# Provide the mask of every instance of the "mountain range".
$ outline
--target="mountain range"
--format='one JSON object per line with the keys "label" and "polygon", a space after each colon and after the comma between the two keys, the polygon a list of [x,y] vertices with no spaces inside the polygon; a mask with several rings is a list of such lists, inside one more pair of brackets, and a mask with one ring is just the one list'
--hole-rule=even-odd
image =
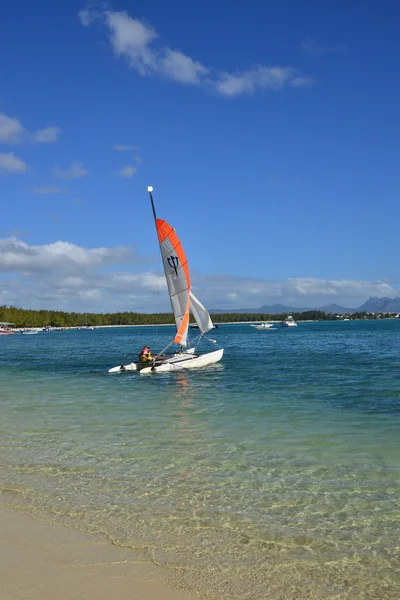
{"label": "mountain range", "polygon": [[278,304],[268,305],[264,305],[258,308],[221,309],[210,309],[209,313],[254,313],[271,314],[294,313],[306,312],[312,310],[319,310],[327,313],[338,314],[352,314],[358,312],[400,312],[400,297],[392,298],[384,297],[380,298],[376,297],[371,297],[363,304],[356,308],[347,308],[334,303],[327,306],[302,308]]}

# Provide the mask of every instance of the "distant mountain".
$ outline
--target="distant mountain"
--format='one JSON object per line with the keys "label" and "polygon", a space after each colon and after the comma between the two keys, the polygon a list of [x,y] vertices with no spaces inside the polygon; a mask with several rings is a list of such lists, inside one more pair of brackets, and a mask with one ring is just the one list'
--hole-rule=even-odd
{"label": "distant mountain", "polygon": [[381,298],[375,297],[370,297],[364,304],[360,306],[357,310],[361,312],[400,312],[400,297],[392,298],[385,297]]}
{"label": "distant mountain", "polygon": [[278,314],[294,312],[304,312],[312,309],[307,308],[297,308],[283,305],[279,304],[275,304],[270,306],[264,305],[258,308],[217,309],[210,309],[209,312],[214,314],[221,313],[249,313]]}
{"label": "distant mountain", "polygon": [[251,314],[258,313],[268,314],[299,313],[314,310],[320,310],[327,313],[338,314],[352,314],[356,312],[400,312],[400,298],[392,298],[382,297],[384,298],[370,297],[364,304],[357,308],[347,308],[334,303],[316,308],[301,308],[279,304],[269,305],[264,305],[258,308],[221,309],[210,309],[209,313],[247,313]]}
{"label": "distant mountain", "polygon": [[360,309],[354,308],[346,308],[341,306],[334,303],[332,303],[332,304],[320,307],[319,310],[323,311],[327,313],[338,314],[351,314],[358,311]]}
{"label": "distant mountain", "polygon": [[[214,314],[223,313],[247,313],[251,314],[254,313],[271,314],[293,313],[297,313],[306,312],[312,310],[325,310],[325,312],[331,312],[324,309],[302,308],[277,304],[273,305],[264,305],[258,308],[249,308],[227,309],[210,309],[209,312]],[[348,310],[341,307],[337,307],[342,309],[339,312],[349,312]],[[334,313],[339,311],[335,310]],[[337,306],[336,304],[331,306]]]}

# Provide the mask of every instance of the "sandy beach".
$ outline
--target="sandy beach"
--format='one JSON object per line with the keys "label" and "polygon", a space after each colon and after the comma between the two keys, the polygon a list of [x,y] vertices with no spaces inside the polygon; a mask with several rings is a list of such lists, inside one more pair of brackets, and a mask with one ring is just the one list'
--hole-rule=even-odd
{"label": "sandy beach", "polygon": [[115,546],[101,538],[62,526],[50,524],[34,520],[28,516],[9,508],[0,506],[0,600],[104,600],[114,598],[121,600],[193,600],[194,596],[173,590],[156,581],[159,568],[155,565],[134,562],[130,551]]}

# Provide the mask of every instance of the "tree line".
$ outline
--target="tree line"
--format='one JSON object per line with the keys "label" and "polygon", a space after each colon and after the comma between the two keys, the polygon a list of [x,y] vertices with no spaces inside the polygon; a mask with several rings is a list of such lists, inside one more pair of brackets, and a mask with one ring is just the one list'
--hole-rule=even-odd
{"label": "tree line", "polygon": [[[139,325],[162,324],[174,324],[173,313],[144,313],[128,312],[106,313],[84,313],[26,309],[2,305],[0,309],[0,321],[13,323],[15,328],[34,327],[74,327],[116,325]],[[287,317],[288,313],[279,314],[253,313],[240,313],[229,312],[212,314],[212,319],[214,323],[262,321],[280,321]],[[335,315],[316,310],[297,313],[291,313],[296,321],[316,320],[321,321],[334,319]],[[356,313],[347,316],[352,319],[375,318],[381,318],[393,316],[393,314],[385,313],[372,314],[368,313]],[[190,322],[194,322],[192,315]]]}

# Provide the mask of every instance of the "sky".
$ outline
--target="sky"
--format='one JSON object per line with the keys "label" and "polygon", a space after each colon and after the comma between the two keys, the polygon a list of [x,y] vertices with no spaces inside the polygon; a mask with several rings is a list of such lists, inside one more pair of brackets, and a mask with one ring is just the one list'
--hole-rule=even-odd
{"label": "sky", "polygon": [[153,185],[157,215],[174,226],[186,250],[194,292],[207,307],[231,310],[279,303],[299,307],[316,307],[334,303],[356,308],[371,296],[400,296],[399,234],[400,208],[399,147],[400,143],[399,4],[393,0],[369,3],[359,0],[327,0],[323,4],[315,0],[267,2],[192,0],[119,0],[100,4],[74,0],[14,0],[3,5],[0,31],[0,305],[97,312],[169,310],[169,303],[146,186]]}

